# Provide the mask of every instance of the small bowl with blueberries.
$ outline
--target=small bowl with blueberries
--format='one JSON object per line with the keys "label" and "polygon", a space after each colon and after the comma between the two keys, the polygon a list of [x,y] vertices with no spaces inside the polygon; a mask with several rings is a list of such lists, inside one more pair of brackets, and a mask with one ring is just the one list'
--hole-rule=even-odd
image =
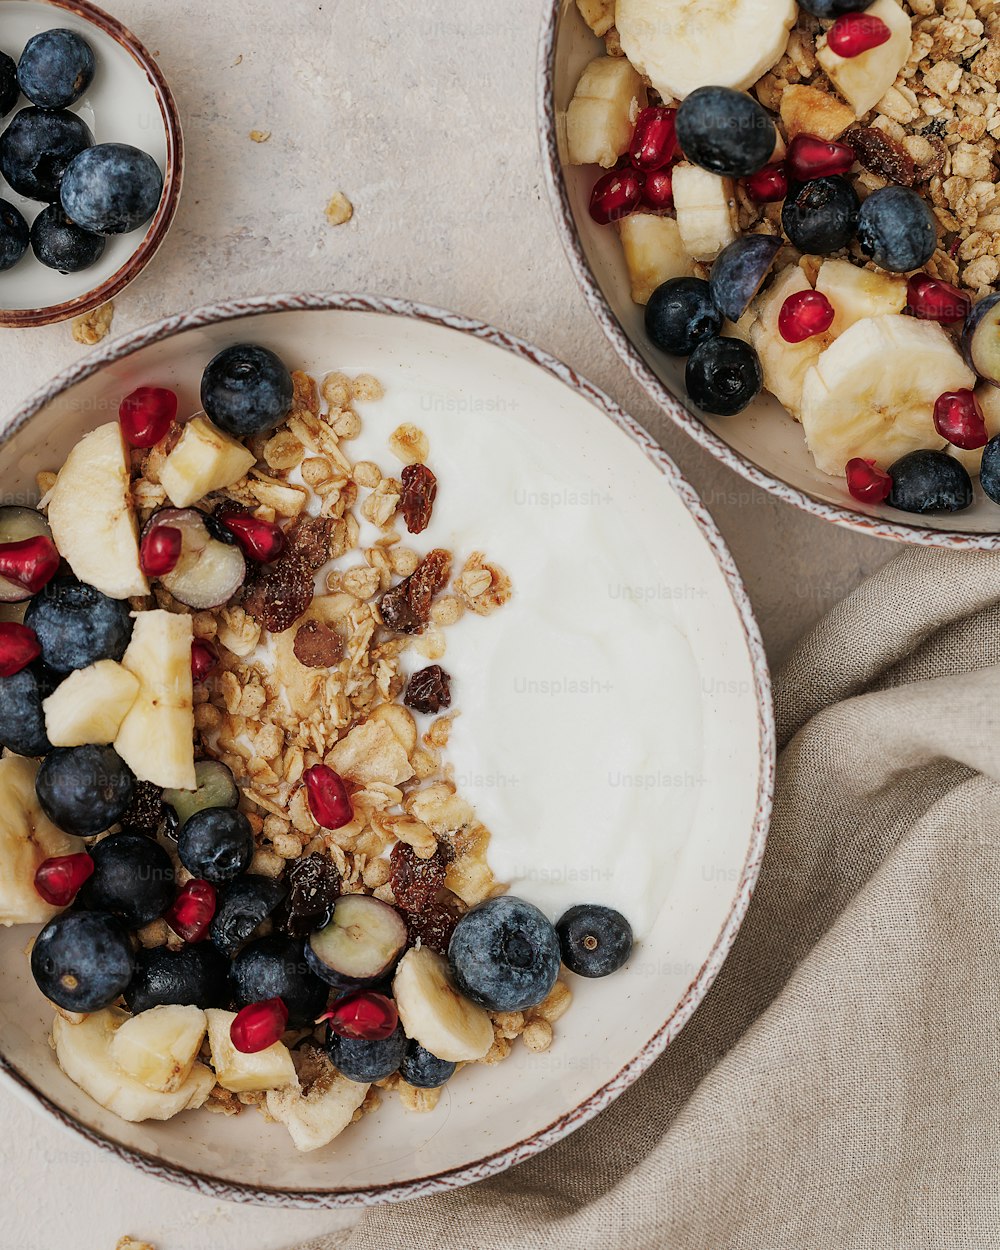
{"label": "small bowl with blueberries", "polygon": [[139,274],[159,248],[175,215],[182,181],[183,145],[177,109],[169,88],[153,57],[117,20],[86,2],[0,0],[0,261],[0,326],[23,327],[54,323],[83,313],[111,299]]}

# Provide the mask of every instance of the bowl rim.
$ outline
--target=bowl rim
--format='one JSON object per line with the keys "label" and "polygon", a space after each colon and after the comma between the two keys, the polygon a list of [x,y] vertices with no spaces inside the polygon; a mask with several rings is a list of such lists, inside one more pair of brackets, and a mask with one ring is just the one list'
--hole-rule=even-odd
{"label": "bowl rim", "polygon": [[155,59],[133,33],[121,22],[88,0],[38,0],[38,2],[72,13],[100,29],[131,55],[150,81],[155,93],[165,133],[167,153],[163,187],[159,203],[151,224],[138,246],[125,263],[99,286],[71,300],[39,308],[0,309],[0,328],[27,328],[60,322],[87,312],[107,302],[119,293],[140,274],[161,246],[175,217],[182,189],[184,161],[184,144],[180,116],[173,94]]}
{"label": "bowl rim", "polygon": [[871,536],[925,546],[962,550],[995,550],[1000,548],[1000,534],[980,534],[932,528],[915,523],[891,521],[862,510],[826,502],[764,470],[712,431],[699,417],[687,409],[642,358],[619,321],[598,282],[584,252],[569,199],[558,148],[558,129],[555,100],[555,59],[559,30],[565,10],[573,5],[573,0],[549,0],[539,37],[536,83],[536,103],[542,164],[552,210],[561,244],[590,310],[617,353],[641,387],[680,428],[711,455],[752,484],[807,513]]}
{"label": "bowl rim", "polygon": [[469,335],[535,364],[602,412],[640,448],[682,500],[716,560],[736,608],[753,671],[760,748],[755,812],[746,857],[725,921],[708,955],[668,1018],[632,1060],[587,1099],[524,1140],[465,1164],[405,1182],[365,1187],[322,1190],[277,1189],[216,1178],[126,1146],[80,1122],[56,1105],[0,1052],[0,1071],[64,1126],[145,1173],[209,1196],[260,1205],[332,1209],[375,1205],[451,1190],[496,1174],[535,1155],[597,1115],[646,1070],[675,1037],[707,993],[735,939],[752,896],[764,852],[773,796],[775,765],[775,731],[768,664],[750,599],[731,555],[707,508],[670,458],[643,427],[576,370],[528,342],[476,319],[399,298],[343,293],[308,293],[250,297],[209,305],[153,323],[114,340],[65,369],[26,400],[0,432],[0,450],[46,406],[67,389],[138,350],[182,332],[262,314],[292,311],[347,311],[408,318]]}

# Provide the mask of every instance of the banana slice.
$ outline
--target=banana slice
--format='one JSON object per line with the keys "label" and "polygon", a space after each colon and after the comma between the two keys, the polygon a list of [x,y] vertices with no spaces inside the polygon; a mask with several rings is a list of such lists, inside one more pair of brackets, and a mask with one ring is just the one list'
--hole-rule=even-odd
{"label": "banana slice", "polygon": [[[990,439],[1000,434],[1000,389],[988,382],[981,382],[974,390],[984,415],[987,432]],[[980,471],[984,448],[964,450],[951,445],[948,449],[950,455],[960,461],[973,477]]]}
{"label": "banana slice", "polygon": [[71,673],[43,703],[47,736],[54,747],[69,747],[90,744],[109,744],[114,741],[123,719],[134,703],[139,690],[139,681],[134,675],[113,660],[103,660]]}
{"label": "banana slice", "polygon": [[801,267],[792,264],[777,274],[771,285],[750,305],[756,316],[749,329],[749,340],[758,353],[766,389],[772,393],[794,418],[800,419],[803,387],[806,375],[832,340],[832,334],[818,335],[796,344],[788,343],[778,331],[778,318],[782,305],[790,295],[812,289]]}
{"label": "banana slice", "polygon": [[942,448],[944,444],[933,424],[933,405],[941,393],[975,386],[975,378],[945,331],[935,323],[894,315],[888,315],[858,320],[826,349],[806,375],[802,397],[802,422],[807,444],[820,470],[834,476],[842,476],[847,461],[854,457],[874,459],[884,468],[909,451]]}
{"label": "banana slice", "polygon": [[229,487],[241,479],[255,463],[255,456],[244,445],[218,429],[204,416],[197,416],[185,425],[180,440],[166,458],[160,473],[160,482],[175,507],[187,507],[211,492]]}
{"label": "banana slice", "polygon": [[638,73],[625,58],[603,56],[591,61],[585,69],[578,83],[566,116],[568,160],[572,164],[597,164],[609,169],[628,148],[637,114],[646,104],[646,89]]}
{"label": "banana slice", "polygon": [[408,1037],[415,1040],[440,1059],[454,1062],[473,1061],[483,1058],[493,1045],[494,1035],[490,1017],[484,1010],[461,995],[452,984],[446,959],[425,947],[409,949],[398,965],[393,982],[393,993],[403,1027]]}
{"label": "banana slice", "polygon": [[906,277],[882,271],[870,271],[844,260],[825,260],[820,267],[816,281],[816,290],[827,296],[835,311],[835,318],[831,327],[831,335],[836,338],[857,321],[867,317],[902,313],[907,301]]}
{"label": "banana slice", "polygon": [[696,260],[710,261],[737,238],[734,191],[732,180],[712,173],[692,164],[681,162],[673,168],[672,184],[677,224],[683,246],[688,255]]}
{"label": "banana slice", "polygon": [[700,86],[714,85],[746,90],[777,63],[785,51],[798,10],[795,0],[616,0],[616,24],[625,56],[665,99],[682,99]]}
{"label": "banana slice", "polygon": [[195,1006],[163,1005],[151,1008],[128,1019],[115,1031],[110,1043],[110,1056],[121,1070],[150,1089],[163,1093],[175,1093],[188,1080],[206,1033],[207,1023],[204,1011]]}
{"label": "banana slice", "polygon": [[649,213],[633,213],[619,221],[619,231],[630,279],[632,300],[637,304],[645,305],[654,290],[670,278],[694,275],[694,265],[683,245],[678,225],[674,219]]}
{"label": "banana slice", "polygon": [[891,36],[888,41],[853,58],[842,58],[831,50],[824,34],[817,42],[816,58],[840,94],[852,107],[857,118],[861,118],[878,103],[894,83],[901,69],[907,64],[912,48],[912,26],[910,17],[895,0],[876,0],[865,12],[867,17],[880,19],[890,30]]}
{"label": "banana slice", "polygon": [[371,1085],[352,1081],[341,1075],[320,1051],[311,1051],[307,1060],[300,1066],[299,1077],[302,1087],[290,1086],[266,1092],[267,1113],[287,1128],[298,1151],[309,1152],[325,1146],[350,1125],[357,1110],[363,1102]]}
{"label": "banana slice", "polygon": [[209,1009],[206,1013],[212,1061],[218,1083],[224,1088],[233,1092],[264,1091],[291,1085],[297,1087],[297,1077],[289,1048],[279,1041],[256,1053],[244,1053],[237,1050],[232,1043],[230,1032],[235,1013],[219,1009]]}
{"label": "banana slice", "polygon": [[615,0],[577,0],[577,6],[583,18],[595,35],[603,37],[614,24],[615,20]]}

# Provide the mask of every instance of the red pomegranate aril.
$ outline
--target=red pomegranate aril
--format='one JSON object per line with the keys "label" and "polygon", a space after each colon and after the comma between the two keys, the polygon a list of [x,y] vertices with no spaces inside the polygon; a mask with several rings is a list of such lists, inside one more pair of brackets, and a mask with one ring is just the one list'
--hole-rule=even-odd
{"label": "red pomegranate aril", "polygon": [[672,185],[672,172],[669,168],[650,173],[646,176],[640,202],[642,206],[658,211],[671,209],[674,203]]}
{"label": "red pomegranate aril", "polygon": [[599,178],[593,187],[589,208],[591,217],[600,224],[605,225],[630,214],[640,203],[643,186],[643,177],[641,173],[633,169],[624,170],[613,170]]}
{"label": "red pomegranate aril", "polygon": [[279,1041],[286,1030],[289,1012],[281,998],[275,998],[251,1004],[239,1011],[232,1022],[230,1030],[230,1038],[235,1049],[241,1053],[250,1054],[262,1051]]}
{"label": "red pomegranate aril", "polygon": [[95,866],[90,854],[82,853],[49,858],[40,864],[35,874],[34,883],[36,891],[45,902],[57,907],[67,907],[72,903],[80,889],[93,874]]}
{"label": "red pomegranate aril", "polygon": [[0,623],[0,677],[10,677],[19,672],[40,655],[41,649],[37,636],[31,628],[19,623],[11,622]]}
{"label": "red pomegranate aril", "polygon": [[286,541],[284,533],[278,525],[248,514],[220,513],[218,519],[224,527],[233,533],[245,554],[258,563],[270,563],[276,560],[284,550]]}
{"label": "red pomegranate aril", "polygon": [[52,540],[43,534],[32,538],[0,544],[0,574],[22,586],[29,595],[37,594],[52,578],[59,568],[61,558]]}
{"label": "red pomegranate aril", "polygon": [[787,169],[784,162],[777,162],[766,166],[744,179],[744,186],[750,199],[757,203],[772,203],[782,201],[787,197],[789,185]]}
{"label": "red pomegranate aril", "polygon": [[148,448],[153,446],[165,436],[176,417],[178,407],[177,394],[166,388],[143,386],[132,392],[122,400],[119,409],[119,419],[125,440],[134,448]]}
{"label": "red pomegranate aril", "polygon": [[353,807],[347,787],[340,775],[327,765],[317,764],[306,770],[303,775],[307,791],[308,806],[313,817],[322,828],[335,830],[349,823],[353,818]]}
{"label": "red pomegranate aril", "polygon": [[856,159],[854,149],[848,144],[828,141],[809,134],[797,134],[789,144],[785,163],[792,181],[805,182],[830,176],[843,174],[850,170]]}
{"label": "red pomegranate aril", "polygon": [[947,324],[965,319],[972,307],[972,301],[969,294],[944,281],[918,272],[910,277],[907,284],[907,308],[915,317]]}
{"label": "red pomegranate aril", "polygon": [[208,881],[197,879],[186,882],[174,901],[163,917],[172,930],[186,942],[193,943],[202,941],[206,938],[217,907],[217,893],[215,887]]}
{"label": "red pomegranate aril", "polygon": [[140,549],[140,563],[143,570],[149,577],[164,577],[175,569],[180,559],[184,537],[180,529],[167,525],[161,525],[152,529],[142,541]]}
{"label": "red pomegranate aril", "polygon": [[982,409],[973,391],[968,389],[941,394],[935,402],[933,417],[936,431],[951,444],[965,450],[972,450],[985,446],[989,438]]}
{"label": "red pomegranate aril", "polygon": [[649,172],[661,169],[672,161],[677,151],[676,124],[676,109],[654,106],[642,110],[638,115],[629,149],[630,162],[638,170]]}
{"label": "red pomegranate aril", "polygon": [[321,1021],[327,1021],[331,1030],[343,1037],[370,1040],[382,1040],[388,1037],[395,1031],[398,1021],[398,1015],[395,1002],[384,995],[367,991],[359,991],[340,999],[321,1017]]}
{"label": "red pomegranate aril", "polygon": [[891,37],[891,31],[887,24],[876,16],[863,12],[848,12],[838,18],[827,32],[828,47],[838,56],[848,59],[856,57],[887,42]]}
{"label": "red pomegranate aril", "polygon": [[856,457],[848,462],[846,468],[847,483],[850,494],[859,501],[873,504],[883,502],[891,492],[892,482],[888,474],[879,469],[875,461]]}
{"label": "red pomegranate aril", "polygon": [[831,326],[835,317],[835,310],[827,297],[819,292],[811,290],[792,293],[783,303],[778,316],[778,328],[782,338],[788,343],[800,343],[819,334],[825,333]]}
{"label": "red pomegranate aril", "polygon": [[213,645],[202,639],[195,639],[192,644],[191,653],[191,659],[192,677],[195,682],[203,682],[218,664],[218,656]]}

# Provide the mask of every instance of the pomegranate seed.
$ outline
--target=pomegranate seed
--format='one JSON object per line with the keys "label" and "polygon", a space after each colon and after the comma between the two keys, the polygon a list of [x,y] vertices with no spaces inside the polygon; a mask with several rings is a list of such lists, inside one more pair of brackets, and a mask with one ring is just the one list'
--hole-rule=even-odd
{"label": "pomegranate seed", "polygon": [[933,417],[936,431],[950,443],[964,450],[972,450],[985,446],[989,438],[982,409],[973,391],[963,389],[940,395],[935,403]]}
{"label": "pomegranate seed", "polygon": [[608,224],[630,214],[639,205],[644,181],[642,175],[633,169],[613,170],[598,179],[593,188],[589,208],[591,217],[601,225]]}
{"label": "pomegranate seed", "polygon": [[307,790],[308,805],[312,815],[319,825],[326,829],[335,830],[349,823],[353,818],[353,806],[345,782],[334,770],[324,764],[317,764],[306,770],[303,775]]}
{"label": "pomegranate seed", "polygon": [[78,853],[69,855],[49,858],[40,864],[35,874],[34,883],[37,893],[52,906],[65,907],[71,904],[79,891],[95,870],[94,861],[88,853]]}
{"label": "pomegranate seed", "polygon": [[649,173],[645,179],[641,199],[641,204],[654,210],[664,210],[673,208],[672,172],[669,168]]}
{"label": "pomegranate seed", "polygon": [[239,1011],[231,1024],[230,1037],[233,1045],[237,1051],[248,1054],[260,1052],[279,1041],[287,1026],[288,1010],[281,998],[275,998],[251,1004]]}
{"label": "pomegranate seed", "polygon": [[879,503],[884,501],[891,491],[892,481],[888,474],[878,468],[875,461],[856,457],[848,462],[846,468],[847,485],[851,495],[860,501],[868,503]]}
{"label": "pomegranate seed", "polygon": [[187,943],[200,942],[206,938],[217,908],[217,893],[215,887],[208,881],[196,879],[187,882],[181,889],[174,902],[164,914],[164,918],[171,929]]}
{"label": "pomegranate seed", "polygon": [[19,623],[7,622],[0,624],[0,677],[9,677],[21,671],[42,652],[36,633],[31,628]]}
{"label": "pomegranate seed", "polygon": [[887,24],[876,16],[861,12],[848,12],[838,18],[827,32],[828,47],[838,56],[848,59],[856,57],[888,41],[891,37],[891,31]]}
{"label": "pomegranate seed", "polygon": [[798,134],[790,142],[786,156],[786,165],[793,181],[804,182],[835,175],[843,174],[850,170],[856,159],[854,149],[848,144],[828,141],[809,134]]}
{"label": "pomegranate seed", "polygon": [[907,308],[916,318],[948,323],[964,320],[971,309],[972,303],[970,295],[944,281],[921,273],[910,276],[907,285]]}
{"label": "pomegranate seed", "polygon": [[788,176],[785,162],[778,162],[766,166],[744,179],[744,186],[749,197],[756,203],[767,203],[778,202],[785,199],[788,193]]}
{"label": "pomegranate seed", "polygon": [[271,563],[279,557],[285,548],[285,534],[278,525],[248,514],[222,512],[216,517],[226,529],[233,533],[245,554],[258,563]]}
{"label": "pomegranate seed", "polygon": [[58,570],[61,558],[51,538],[41,535],[28,539],[0,544],[0,574],[17,583],[30,595],[34,595],[48,583]]}
{"label": "pomegranate seed", "polygon": [[629,150],[630,161],[636,169],[646,172],[660,170],[672,161],[677,151],[676,124],[676,109],[659,106],[645,108],[638,114]]}
{"label": "pomegranate seed", "polygon": [[778,321],[779,333],[786,342],[799,343],[827,331],[835,319],[835,310],[826,296],[816,291],[811,290],[793,293],[785,300],[779,312]]}
{"label": "pomegranate seed", "polygon": [[162,577],[172,572],[177,565],[181,556],[183,537],[181,530],[170,525],[161,525],[152,529],[142,541],[140,549],[140,561],[143,572],[152,577]]}
{"label": "pomegranate seed", "polygon": [[398,1022],[398,1013],[393,1000],[381,994],[361,990],[340,999],[316,1022],[327,1021],[332,1031],[343,1037],[371,1040],[383,1040],[394,1032]]}
{"label": "pomegranate seed", "polygon": [[191,664],[193,680],[197,682],[203,682],[218,663],[218,656],[213,646],[208,642],[202,639],[196,639],[192,642],[191,655]]}
{"label": "pomegranate seed", "polygon": [[132,392],[122,400],[119,409],[119,418],[124,438],[134,448],[150,448],[165,436],[176,417],[178,405],[176,394],[167,388],[144,386]]}

